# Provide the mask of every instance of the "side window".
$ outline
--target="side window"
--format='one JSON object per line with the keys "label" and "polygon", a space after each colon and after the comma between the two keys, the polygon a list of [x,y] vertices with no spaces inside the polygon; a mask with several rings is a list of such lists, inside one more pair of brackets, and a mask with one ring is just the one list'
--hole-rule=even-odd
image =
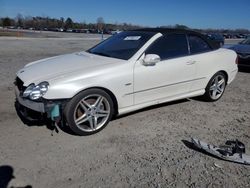
{"label": "side window", "polygon": [[193,54],[199,53],[206,52],[211,50],[211,48],[207,43],[207,42],[198,36],[193,35],[189,35],[188,37],[190,49],[190,53]]}
{"label": "side window", "polygon": [[163,36],[156,41],[147,49],[145,53],[148,54],[155,54],[159,55],[162,60],[166,59],[171,58],[188,55],[188,46],[186,38],[186,35],[182,34],[168,34],[170,35]]}

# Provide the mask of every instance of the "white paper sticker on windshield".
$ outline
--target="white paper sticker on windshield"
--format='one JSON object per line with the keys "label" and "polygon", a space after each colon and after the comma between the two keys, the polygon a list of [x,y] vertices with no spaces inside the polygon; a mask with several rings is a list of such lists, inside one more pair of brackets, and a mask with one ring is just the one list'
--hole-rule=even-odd
{"label": "white paper sticker on windshield", "polygon": [[128,36],[123,39],[125,40],[130,40],[135,41],[140,39],[142,37],[140,36]]}

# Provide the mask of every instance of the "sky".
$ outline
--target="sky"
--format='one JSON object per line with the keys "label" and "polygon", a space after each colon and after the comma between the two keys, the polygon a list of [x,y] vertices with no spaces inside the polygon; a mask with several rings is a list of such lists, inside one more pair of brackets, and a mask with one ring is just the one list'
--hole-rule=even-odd
{"label": "sky", "polygon": [[95,23],[98,17],[103,17],[106,24],[107,23],[127,23],[136,24],[147,27],[165,26],[179,24],[185,25],[191,28],[204,29],[209,28],[216,29],[234,29],[241,28],[250,29],[250,0],[167,0],[125,0],[121,1],[117,0],[106,0],[104,1],[92,0],[16,0],[0,0],[0,17],[8,16],[14,18],[19,13],[25,16],[47,16],[55,18],[65,17],[64,18],[69,17],[78,22]]}

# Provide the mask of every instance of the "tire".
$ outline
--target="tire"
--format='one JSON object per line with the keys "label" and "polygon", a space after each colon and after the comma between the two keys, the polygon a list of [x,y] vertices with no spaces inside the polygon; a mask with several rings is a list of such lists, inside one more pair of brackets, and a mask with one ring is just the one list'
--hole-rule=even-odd
{"label": "tire", "polygon": [[225,90],[226,86],[227,79],[225,74],[221,72],[218,72],[212,77],[207,85],[205,90],[205,94],[203,96],[204,100],[211,102],[213,102],[219,100],[222,96]]}
{"label": "tire", "polygon": [[108,124],[112,117],[114,112],[114,105],[112,99],[104,90],[98,89],[89,89],[79,93],[68,102],[64,110],[64,115],[67,123],[72,131],[81,136],[94,134],[98,132],[104,128]]}

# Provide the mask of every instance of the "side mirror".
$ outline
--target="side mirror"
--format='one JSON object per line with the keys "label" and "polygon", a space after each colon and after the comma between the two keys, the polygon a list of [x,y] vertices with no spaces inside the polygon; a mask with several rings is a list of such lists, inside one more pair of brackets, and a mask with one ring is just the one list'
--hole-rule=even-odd
{"label": "side mirror", "polygon": [[142,64],[146,66],[153,66],[160,61],[161,61],[161,57],[160,59],[159,55],[155,54],[147,54],[143,59]]}

